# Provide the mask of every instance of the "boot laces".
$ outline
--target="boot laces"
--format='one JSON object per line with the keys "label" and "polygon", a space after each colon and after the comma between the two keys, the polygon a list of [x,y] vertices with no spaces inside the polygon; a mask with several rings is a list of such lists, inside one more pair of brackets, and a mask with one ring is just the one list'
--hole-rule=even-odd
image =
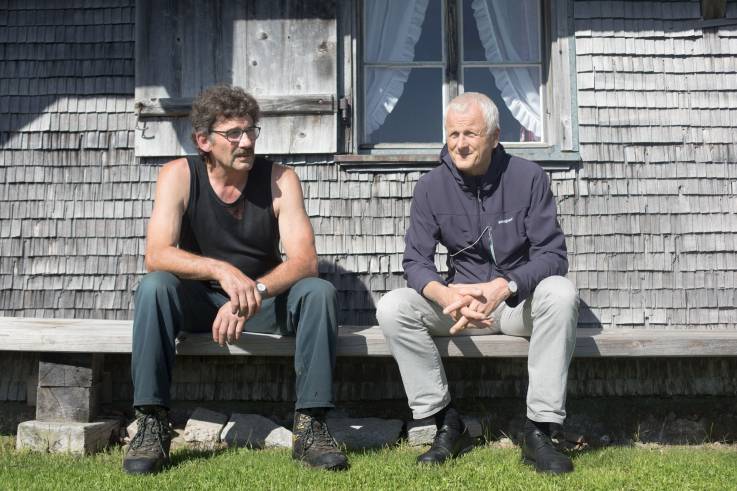
{"label": "boot laces", "polygon": [[304,436],[304,446],[305,450],[314,447],[315,450],[337,450],[337,443],[331,434],[326,423],[314,417],[310,417],[309,423],[305,429]]}
{"label": "boot laces", "polygon": [[130,446],[131,450],[140,450],[146,452],[153,452],[160,450],[163,455],[167,454],[164,444],[164,440],[168,435],[168,430],[167,425],[164,419],[154,414],[142,414],[137,421],[138,431],[132,440]]}

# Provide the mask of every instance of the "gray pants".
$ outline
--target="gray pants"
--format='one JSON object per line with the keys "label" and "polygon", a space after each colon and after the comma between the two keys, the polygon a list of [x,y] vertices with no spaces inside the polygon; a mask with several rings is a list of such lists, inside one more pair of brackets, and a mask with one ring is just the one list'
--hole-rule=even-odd
{"label": "gray pants", "polygon": [[[144,276],[136,290],[133,335],[132,365],[131,369],[134,387],[134,406],[155,405],[170,407],[170,388],[175,358],[175,339],[180,331],[199,332],[210,332],[217,310],[229,300],[224,294],[209,287],[205,282],[181,279],[171,273],[155,272]],[[332,373],[334,368],[338,325],[336,314],[336,290],[329,282],[316,278],[306,278],[297,282],[287,291],[275,297],[264,300],[258,313],[245,323],[244,331],[297,336],[294,363],[297,391],[296,409],[324,407],[333,407]]]}
{"label": "gray pants", "polygon": [[[575,345],[578,313],[578,294],[571,281],[562,276],[552,276],[541,281],[531,296],[514,308],[502,303],[493,313],[494,325],[487,329],[465,329],[460,335],[506,334],[516,336],[530,337],[528,360],[529,385],[527,395],[527,417],[536,422],[564,423],[566,415],[565,409],[567,373]],[[398,365],[414,419],[421,419],[432,415],[449,404],[450,396],[442,361],[432,336],[449,336],[449,329],[455,322],[448,316],[443,314],[441,307],[409,288],[392,290],[379,301],[377,308],[377,318],[382,329],[389,348]]]}

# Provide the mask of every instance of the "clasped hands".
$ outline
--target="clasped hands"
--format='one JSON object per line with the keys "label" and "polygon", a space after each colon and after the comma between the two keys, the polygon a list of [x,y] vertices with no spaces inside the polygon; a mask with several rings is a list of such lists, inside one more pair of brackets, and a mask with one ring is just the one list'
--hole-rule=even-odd
{"label": "clasped hands", "polygon": [[489,282],[473,284],[449,284],[446,292],[443,313],[450,316],[455,322],[450,329],[450,334],[454,335],[466,328],[490,328],[494,322],[491,315],[498,305],[509,297],[510,293],[507,280],[503,278],[497,278]]}
{"label": "clasped hands", "polygon": [[225,293],[229,296],[229,300],[219,309],[212,325],[213,340],[221,346],[235,342],[240,338],[245,322],[260,310],[262,298],[256,287],[256,282],[231,265],[223,262],[217,270],[216,279]]}

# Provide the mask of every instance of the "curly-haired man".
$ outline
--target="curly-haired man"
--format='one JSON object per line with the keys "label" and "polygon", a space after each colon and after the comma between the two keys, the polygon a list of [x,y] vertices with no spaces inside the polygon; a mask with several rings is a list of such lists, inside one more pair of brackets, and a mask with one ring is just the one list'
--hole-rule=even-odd
{"label": "curly-haired man", "polygon": [[[329,433],[325,420],[325,411],[333,406],[332,380],[337,330],[335,288],[317,277],[317,258],[312,227],[305,211],[300,181],[294,171],[255,155],[260,110],[257,101],[241,88],[218,84],[205,90],[194,101],[191,114],[194,141],[200,156],[175,159],[162,167],[157,181],[155,202],[147,233],[145,263],[149,273],[143,277],[136,291],[133,336],[132,373],[138,430],[124,458],[124,471],[139,474],[158,472],[168,461],[170,438],[168,411],[170,404],[170,387],[175,357],[175,339],[180,331],[211,331],[214,342],[221,345],[237,342],[243,330],[296,336],[295,364],[297,393],[295,411],[293,457],[315,467],[338,470],[348,468],[347,460]],[[283,260],[279,250],[280,241],[287,258]]]}

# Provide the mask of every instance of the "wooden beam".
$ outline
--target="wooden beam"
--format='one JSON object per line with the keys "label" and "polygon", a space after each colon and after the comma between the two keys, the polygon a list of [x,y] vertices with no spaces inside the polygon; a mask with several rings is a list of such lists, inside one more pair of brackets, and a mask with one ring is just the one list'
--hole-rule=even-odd
{"label": "wooden beam", "polygon": [[102,375],[103,355],[99,354],[57,353],[41,353],[39,364],[39,370],[36,405],[36,417],[37,421],[70,422],[90,422],[96,417],[98,404],[98,392]]}
{"label": "wooden beam", "polygon": [[[316,94],[310,95],[261,96],[257,98],[262,115],[324,114],[331,114],[337,112],[337,104],[335,96],[331,94]],[[163,118],[186,117],[190,114],[193,98],[150,98],[137,100],[134,107],[139,118]]]}
{"label": "wooden beam", "polygon": [[[737,330],[643,329],[578,329],[575,356],[588,358],[611,357],[722,357],[737,356]],[[132,321],[80,319],[43,319],[0,317],[0,351],[95,353],[131,353]],[[294,354],[294,338],[245,332],[237,344],[221,347],[212,342],[210,335],[185,333],[177,343],[177,352],[182,355],[221,355],[290,356]],[[504,358],[527,357],[528,339],[503,335],[485,336],[463,336],[435,338],[441,354],[447,357],[497,357]],[[343,326],[340,330],[337,352],[338,356],[391,356],[378,326]]]}

